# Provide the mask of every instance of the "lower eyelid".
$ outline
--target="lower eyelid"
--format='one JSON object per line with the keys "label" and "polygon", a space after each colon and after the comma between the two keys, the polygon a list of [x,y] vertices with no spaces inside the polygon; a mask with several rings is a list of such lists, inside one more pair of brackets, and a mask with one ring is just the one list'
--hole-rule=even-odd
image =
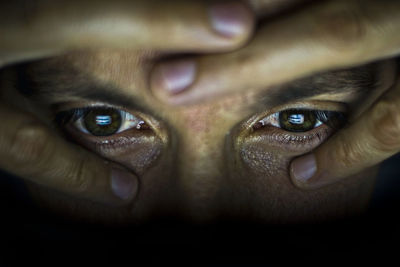
{"label": "lower eyelid", "polygon": [[299,133],[293,132],[289,132],[277,127],[271,126],[267,126],[252,132],[248,137],[244,138],[248,140],[250,139],[253,142],[260,142],[268,144],[271,147],[276,147],[276,149],[288,151],[298,151],[302,153],[311,150],[323,142],[327,140],[334,131],[333,129],[326,125],[322,125],[307,132]]}
{"label": "lower eyelid", "polygon": [[[273,126],[278,128],[282,128],[280,122],[280,113],[285,111],[286,110],[282,110],[277,112],[276,112],[267,116],[260,120],[259,120],[253,125],[253,129],[258,129],[264,127],[268,125]],[[314,125],[314,129],[326,123],[321,121],[322,120],[316,119],[316,124]],[[316,111],[321,111],[319,110],[313,110]]]}

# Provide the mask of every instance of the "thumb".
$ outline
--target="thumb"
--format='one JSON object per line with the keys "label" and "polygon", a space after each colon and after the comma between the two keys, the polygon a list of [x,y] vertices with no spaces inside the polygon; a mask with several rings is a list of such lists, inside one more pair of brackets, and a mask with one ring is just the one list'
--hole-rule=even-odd
{"label": "thumb", "polygon": [[400,113],[399,109],[400,101],[400,86],[398,85],[389,91],[354,123],[346,128],[340,131],[325,143],[311,153],[295,159],[290,166],[290,173],[293,183],[301,188],[308,189],[318,188],[335,182],[360,172],[379,163],[400,151]]}
{"label": "thumb", "polygon": [[3,126],[0,130],[0,168],[8,172],[41,185],[67,193],[74,196],[104,203],[116,205],[130,203],[137,193],[139,182],[137,177],[123,168],[108,162],[93,154],[75,145],[68,143],[30,115],[1,105],[0,110],[0,120]]}

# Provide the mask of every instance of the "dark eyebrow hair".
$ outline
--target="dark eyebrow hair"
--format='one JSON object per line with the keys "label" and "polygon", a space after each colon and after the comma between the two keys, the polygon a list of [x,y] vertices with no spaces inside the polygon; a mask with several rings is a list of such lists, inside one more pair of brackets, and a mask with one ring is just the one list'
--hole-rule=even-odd
{"label": "dark eyebrow hair", "polygon": [[58,103],[54,103],[54,99],[66,99],[69,97],[75,97],[92,101],[96,101],[131,109],[142,111],[151,114],[151,112],[146,106],[142,104],[140,100],[132,96],[121,94],[119,88],[113,84],[101,82],[93,78],[86,74],[70,68],[65,68],[61,69],[55,68],[47,68],[43,70],[31,68],[29,64],[23,64],[16,67],[17,79],[15,85],[16,89],[22,94],[30,99],[49,103],[51,107],[55,108],[63,102],[58,100]]}
{"label": "dark eyebrow hair", "polygon": [[323,94],[336,94],[342,92],[366,93],[376,89],[380,86],[382,81],[380,76],[381,72],[379,62],[348,69],[331,71],[322,73],[318,73],[308,77],[303,78],[281,85],[269,89],[267,95],[264,91],[260,95],[261,103],[268,105],[272,104],[275,106]]}
{"label": "dark eyebrow hair", "polygon": [[[16,89],[24,95],[34,100],[47,102],[51,104],[57,99],[61,99],[71,97],[76,97],[93,101],[97,101],[145,112],[154,115],[150,109],[141,103],[139,99],[119,93],[120,91],[116,86],[110,83],[106,84],[91,78],[89,74],[73,69],[72,67],[48,64],[43,67],[37,67],[35,63],[22,64],[17,66],[17,76]],[[379,62],[349,69],[332,71],[317,74],[268,89],[268,93],[261,92],[259,97],[260,99],[258,105],[262,104],[261,108],[276,106],[318,95],[325,94],[333,94],[347,91],[358,92],[368,92],[379,87],[381,81],[380,74],[381,72]]]}

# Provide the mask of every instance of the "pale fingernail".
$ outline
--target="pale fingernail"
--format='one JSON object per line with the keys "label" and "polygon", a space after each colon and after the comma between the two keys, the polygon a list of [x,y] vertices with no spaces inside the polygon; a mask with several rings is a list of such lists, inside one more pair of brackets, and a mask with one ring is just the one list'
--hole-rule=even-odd
{"label": "pale fingernail", "polygon": [[293,178],[300,182],[304,183],[308,181],[311,177],[313,177],[317,170],[316,161],[314,154],[311,153],[309,154],[301,157],[294,160],[291,164],[291,171]]}
{"label": "pale fingernail", "polygon": [[130,173],[126,171],[119,169],[114,168],[111,172],[111,187],[114,194],[118,197],[124,200],[127,200],[133,198],[137,192],[138,188],[138,181],[137,177]]}
{"label": "pale fingernail", "polygon": [[211,20],[211,24],[214,29],[219,33],[227,37],[234,37],[245,33],[249,27],[248,26],[251,20],[251,14],[248,8],[246,8],[243,4],[236,2],[231,2],[227,3],[223,3],[217,4],[211,7],[209,12]]}
{"label": "pale fingernail", "polygon": [[189,87],[194,81],[196,74],[196,64],[194,61],[186,60],[181,60],[181,61],[166,63],[161,63],[155,70],[152,78],[157,87],[160,87],[167,91],[168,93],[173,94],[179,93]]}

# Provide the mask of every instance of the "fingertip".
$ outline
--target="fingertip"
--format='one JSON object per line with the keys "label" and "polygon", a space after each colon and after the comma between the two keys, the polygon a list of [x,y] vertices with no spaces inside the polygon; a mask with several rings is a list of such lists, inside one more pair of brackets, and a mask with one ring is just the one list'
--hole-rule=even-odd
{"label": "fingertip", "polygon": [[111,178],[110,176],[111,189],[113,193],[117,198],[126,202],[132,201],[137,195],[139,186],[139,182],[137,177],[133,174],[125,170],[113,167],[111,170]]}
{"label": "fingertip", "polygon": [[194,82],[196,78],[197,74],[197,64],[195,60],[187,59],[182,59],[169,62],[163,62],[156,65],[153,70],[150,77],[150,88],[154,96],[163,102],[171,104],[176,104],[173,99],[179,99],[180,95],[189,89]]}
{"label": "fingertip", "polygon": [[187,60],[183,59],[170,62],[161,63],[154,68],[153,73],[151,79],[151,84],[155,91],[160,91],[170,95],[174,95],[179,93],[185,90],[194,82],[196,74],[196,65],[195,61],[191,60]]}
{"label": "fingertip", "polygon": [[293,182],[297,187],[306,189],[313,185],[313,180],[315,180],[315,176],[317,172],[317,165],[315,156],[313,153],[309,153],[293,160],[290,165],[290,176]]}
{"label": "fingertip", "polygon": [[250,7],[241,2],[225,2],[216,4],[210,7],[209,12],[210,22],[213,29],[217,34],[226,38],[235,39],[245,39],[250,36],[253,30],[255,21],[255,15]]}

